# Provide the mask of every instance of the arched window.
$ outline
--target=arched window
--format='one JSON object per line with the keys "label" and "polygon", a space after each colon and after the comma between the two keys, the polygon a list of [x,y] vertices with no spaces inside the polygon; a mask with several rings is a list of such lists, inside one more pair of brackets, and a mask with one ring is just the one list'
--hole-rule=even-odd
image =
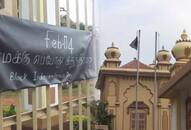
{"label": "arched window", "polygon": [[[136,110],[136,102],[133,102],[133,103],[129,105],[128,110],[128,111],[130,114],[130,124],[131,130],[135,130],[137,124],[137,129],[140,130],[146,130],[147,115],[149,111],[149,108],[144,102],[140,101],[137,103],[138,104],[138,108],[136,113]],[[136,114],[137,114],[137,118],[136,115]]]}

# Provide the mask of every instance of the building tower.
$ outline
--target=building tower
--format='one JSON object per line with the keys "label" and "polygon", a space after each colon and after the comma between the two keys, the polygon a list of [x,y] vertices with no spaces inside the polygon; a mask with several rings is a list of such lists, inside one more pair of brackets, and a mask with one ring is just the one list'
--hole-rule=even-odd
{"label": "building tower", "polygon": [[120,50],[119,52],[119,48],[114,46],[114,42],[113,42],[111,47],[108,47],[105,53],[106,60],[104,62],[104,67],[111,68],[118,68],[120,65],[121,61],[119,59],[121,55]]}
{"label": "building tower", "polygon": [[[170,113],[171,103],[169,99],[163,98],[158,98],[158,130],[170,130],[170,115],[171,115]],[[172,64],[170,63],[171,57],[171,55],[168,50],[165,49],[163,45],[162,48],[162,49],[158,51],[157,56],[157,71],[166,71],[170,73],[170,71]],[[158,80],[163,80],[162,81],[158,86],[158,90],[159,89],[161,88],[161,84],[162,84],[168,80],[168,78],[164,79],[160,78],[158,79],[158,75],[157,78]]]}
{"label": "building tower", "polygon": [[164,46],[162,46],[162,49],[158,51],[157,58],[157,69],[160,70],[168,70],[169,71],[172,64],[170,63],[171,57],[171,56],[168,50],[165,50]]}
{"label": "building tower", "polygon": [[191,57],[191,41],[188,37],[187,32],[186,34],[186,30],[183,30],[183,31],[180,37],[182,37],[178,40],[177,40],[175,45],[172,50],[173,57],[177,60],[176,61],[171,70],[172,72],[171,74],[172,76],[178,71],[189,61],[190,61]]}

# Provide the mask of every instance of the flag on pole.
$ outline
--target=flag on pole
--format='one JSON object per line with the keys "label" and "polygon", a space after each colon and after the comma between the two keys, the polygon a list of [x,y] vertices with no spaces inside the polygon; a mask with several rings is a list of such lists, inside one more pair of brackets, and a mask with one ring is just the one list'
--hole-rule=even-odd
{"label": "flag on pole", "polygon": [[135,114],[136,116],[135,119],[136,117],[135,122],[135,130],[138,130],[138,115],[137,117],[138,109],[138,91],[139,77],[139,63],[140,49],[140,32],[142,31],[138,30],[136,38],[130,43],[130,46],[135,49],[137,50],[137,74],[136,78],[137,76],[136,81],[136,100],[135,98],[136,103]]}
{"label": "flag on pole", "polygon": [[130,47],[131,47],[137,50],[138,48],[138,37],[137,37],[130,43]]}
{"label": "flag on pole", "polygon": [[154,119],[153,126],[153,130],[158,130],[158,114],[157,116],[158,112],[158,97],[157,92],[158,94],[157,78],[157,60],[156,62],[157,57],[157,53],[158,49],[157,51],[158,41],[158,37],[159,33],[157,32],[155,32],[155,60],[154,65],[155,63],[154,71],[155,69],[154,76]]}

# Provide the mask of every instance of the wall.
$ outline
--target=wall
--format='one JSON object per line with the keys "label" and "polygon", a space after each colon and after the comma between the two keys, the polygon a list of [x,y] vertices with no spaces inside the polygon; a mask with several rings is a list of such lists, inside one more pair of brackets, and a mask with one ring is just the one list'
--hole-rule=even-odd
{"label": "wall", "polygon": [[[102,94],[101,98],[109,103],[109,111],[115,115],[114,124],[115,129],[113,130],[130,130],[130,114],[128,111],[128,107],[131,103],[135,101],[136,93],[136,88],[135,90],[136,83],[136,79],[135,77],[115,76],[107,76],[105,79],[104,85],[102,90]],[[152,77],[150,78],[141,77],[138,89],[138,99],[139,101],[143,101],[147,106],[148,104],[149,109],[147,117],[147,123],[146,121],[147,130],[153,130],[153,113],[154,95],[153,91],[154,93],[153,85],[154,87],[154,82]],[[169,108],[166,108],[165,110],[167,117],[168,122],[166,130],[170,130],[169,127],[170,118],[169,117]],[[167,107],[165,105],[164,107],[165,102],[162,101],[166,99],[161,99],[161,108]],[[160,123],[160,130],[162,130],[163,127],[161,126],[165,123]],[[159,113],[159,116],[160,120],[163,113],[160,115]],[[165,101],[169,103],[169,100]]]}

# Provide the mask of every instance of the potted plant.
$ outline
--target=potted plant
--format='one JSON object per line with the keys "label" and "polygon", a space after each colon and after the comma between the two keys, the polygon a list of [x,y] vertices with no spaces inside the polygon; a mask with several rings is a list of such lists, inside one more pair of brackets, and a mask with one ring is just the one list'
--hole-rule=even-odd
{"label": "potted plant", "polygon": [[108,113],[107,108],[108,107],[108,103],[103,101],[97,100],[99,101],[92,101],[90,105],[90,109],[92,117],[92,124],[94,125],[94,129],[97,130],[95,129],[100,130],[100,129],[103,130],[101,129],[106,130],[112,130],[111,124],[112,126],[112,120],[114,116],[113,115]]}

